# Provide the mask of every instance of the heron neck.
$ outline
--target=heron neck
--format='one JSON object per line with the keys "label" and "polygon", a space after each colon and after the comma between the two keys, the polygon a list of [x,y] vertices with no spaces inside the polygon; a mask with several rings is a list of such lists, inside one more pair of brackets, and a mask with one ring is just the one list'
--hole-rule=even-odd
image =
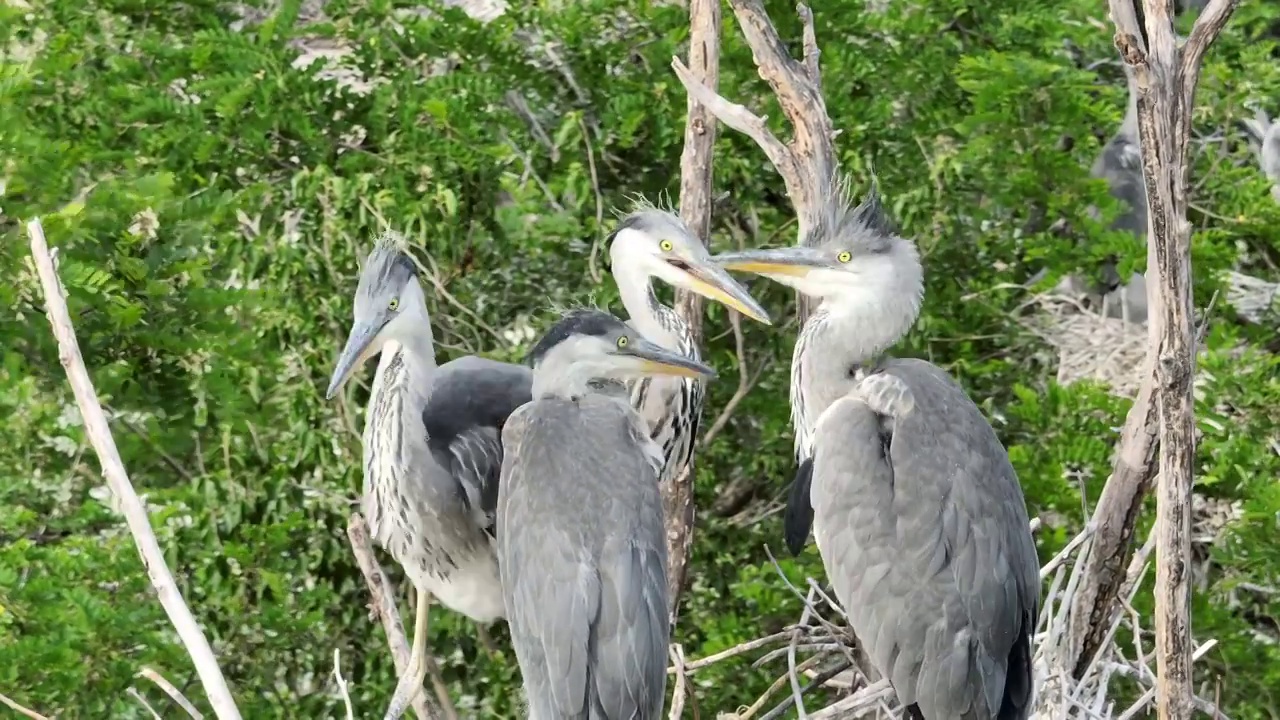
{"label": "heron neck", "polygon": [[607,378],[607,374],[611,368],[606,364],[582,360],[565,361],[552,357],[539,364],[534,370],[531,392],[534,398],[558,397],[572,399],[581,397],[589,393],[597,393],[624,396],[624,389],[621,383]]}
{"label": "heron neck", "polygon": [[917,302],[898,307],[845,304],[828,300],[823,302],[807,320],[797,340],[793,354],[791,389],[792,420],[796,435],[796,455],[802,459],[811,455],[813,433],[820,415],[833,403],[848,394],[856,382],[861,370],[879,362],[889,348],[904,336],[914,322],[919,310]]}
{"label": "heron neck", "polygon": [[678,349],[679,338],[677,327],[671,320],[678,317],[673,310],[658,301],[652,282],[652,277],[645,273],[624,271],[615,273],[615,282],[619,290],[621,301],[626,309],[632,325],[643,337],[668,349]]}
{"label": "heron neck", "polygon": [[382,385],[377,382],[398,355],[406,376],[400,386],[401,390],[411,395],[419,404],[424,405],[431,395],[437,366],[432,338],[415,335],[407,338],[387,341],[382,351],[375,385]]}

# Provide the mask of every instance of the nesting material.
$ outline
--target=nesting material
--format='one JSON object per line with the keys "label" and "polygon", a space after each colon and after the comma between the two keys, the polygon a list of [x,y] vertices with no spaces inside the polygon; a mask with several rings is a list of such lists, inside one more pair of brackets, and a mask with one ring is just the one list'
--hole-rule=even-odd
{"label": "nesting material", "polygon": [[1088,310],[1072,298],[1051,294],[1043,294],[1034,299],[1040,310],[1028,316],[1023,324],[1058,351],[1057,381],[1064,386],[1087,379],[1100,381],[1108,386],[1115,395],[1132,398],[1136,396],[1143,378],[1142,368],[1147,354],[1147,328],[1145,324],[1127,323],[1123,319],[1106,318]]}
{"label": "nesting material", "polygon": [[1227,287],[1227,299],[1230,304],[1244,320],[1257,324],[1263,322],[1269,312],[1280,312],[1280,283],[1275,283],[1234,271],[1224,271],[1222,279]]}
{"label": "nesting material", "polygon": [[[1039,311],[1031,314],[1022,323],[1058,351],[1057,381],[1064,386],[1085,379],[1101,381],[1116,395],[1131,398],[1136,396],[1143,378],[1142,370],[1147,351],[1147,325],[1102,316],[1088,309],[1078,299],[1053,291],[1034,296],[1032,301]],[[1225,271],[1222,276],[1228,302],[1245,321],[1261,324],[1269,313],[1280,312],[1280,283],[1275,283],[1234,271]]]}

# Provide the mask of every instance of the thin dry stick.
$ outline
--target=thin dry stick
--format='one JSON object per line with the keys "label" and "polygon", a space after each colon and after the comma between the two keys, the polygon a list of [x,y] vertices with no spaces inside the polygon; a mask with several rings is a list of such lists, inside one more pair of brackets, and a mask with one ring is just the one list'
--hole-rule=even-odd
{"label": "thin dry stick", "polygon": [[333,672],[339,691],[341,698],[343,699],[346,713],[346,720],[354,720],[354,715],[352,703],[347,682],[342,675],[340,667],[340,649],[334,648],[334,661]]}
{"label": "thin dry stick", "polygon": [[1158,405],[1160,454],[1156,531],[1156,606],[1157,710],[1160,718],[1190,718],[1194,709],[1190,622],[1191,590],[1189,572],[1195,428],[1193,382],[1195,360],[1190,273],[1190,226],[1186,219],[1189,170],[1187,154],[1192,112],[1203,55],[1224,27],[1239,0],[1215,0],[1202,13],[1184,47],[1180,48],[1173,24],[1171,3],[1145,2],[1145,29],[1138,24],[1136,0],[1110,0],[1111,15],[1116,28],[1115,44],[1137,79],[1138,120],[1149,210],[1148,267],[1157,277],[1148,290],[1152,319],[1149,330]]}
{"label": "thin dry stick", "polygon": [[671,710],[669,714],[669,720],[679,720],[683,713],[687,690],[687,674],[685,670],[683,647],[677,643],[669,646],[669,654],[676,670],[676,680],[673,694]]}
{"label": "thin dry stick", "polygon": [[[409,660],[410,651],[390,583],[373,553],[367,524],[361,513],[352,513],[348,524],[347,533],[353,552],[370,592],[374,611],[381,620],[398,677],[404,673]],[[428,662],[428,672],[432,680],[433,688],[443,713],[448,720],[457,720],[457,715],[439,669],[429,653],[424,659]],[[437,715],[431,711],[424,695],[417,692],[411,706],[419,720],[436,720]]]}
{"label": "thin dry stick", "polygon": [[787,652],[788,668],[793,699],[797,710],[797,717],[801,720],[807,720],[808,716],[803,703],[802,692],[796,666],[796,652],[801,633],[801,628],[806,626],[813,607],[815,589],[811,587],[805,602],[805,606],[798,624],[799,626],[793,633]]}
{"label": "thin dry stick", "polygon": [[157,712],[140,692],[135,687],[131,686],[125,692],[139,702],[149,713],[155,720],[162,720],[161,716]]}
{"label": "thin dry stick", "polygon": [[59,358],[74,392],[85,428],[111,490],[118,500],[148,575],[161,603],[195,666],[209,701],[220,720],[240,720],[241,716],[208,642],[179,591],[150,525],[145,507],[131,484],[120,457],[106,419],[80,352],[61,283],[46,241],[41,222],[37,217],[27,224],[31,250],[44,294],[49,321],[59,346]]}
{"label": "thin dry stick", "polygon": [[184,694],[165,678],[152,668],[144,666],[135,676],[148,679],[163,691],[189,715],[194,720],[203,720],[202,714],[198,711]]}
{"label": "thin dry stick", "polygon": [[[715,117],[691,95],[688,100],[685,139],[681,161],[680,212],[682,220],[704,244],[709,240],[712,211],[712,161],[716,126]],[[695,515],[693,499],[694,463],[692,459],[673,480],[662,487],[668,558],[668,588],[671,625],[675,627],[691,554]],[[690,0],[690,29],[689,63],[692,67],[691,81],[714,92],[718,84],[719,58],[720,0]],[[676,295],[676,310],[688,326],[694,343],[702,344],[702,299],[694,293],[679,290]]]}
{"label": "thin dry stick", "polygon": [[[778,642],[786,640],[790,637],[792,630],[788,629],[765,637],[742,643],[736,646],[695,661],[687,663],[683,666],[684,671],[691,674],[697,670],[738,655]],[[668,674],[676,673],[676,666],[668,667]]]}
{"label": "thin dry stick", "polygon": [[19,704],[5,695],[0,693],[0,702],[6,706],[24,716],[33,720],[52,720],[41,714],[27,708]]}

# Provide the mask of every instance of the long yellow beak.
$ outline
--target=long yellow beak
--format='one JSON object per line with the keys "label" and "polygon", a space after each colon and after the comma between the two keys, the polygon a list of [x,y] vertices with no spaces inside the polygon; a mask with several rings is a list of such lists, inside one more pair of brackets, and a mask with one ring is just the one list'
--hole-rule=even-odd
{"label": "long yellow beak", "polygon": [[814,270],[831,266],[825,253],[814,249],[802,247],[785,248],[743,251],[724,253],[713,257],[714,261],[726,270],[746,272],[765,275],[782,275],[796,277],[804,277]]}
{"label": "long yellow beak", "polygon": [[700,362],[692,360],[677,352],[668,350],[649,341],[637,338],[624,349],[617,351],[619,355],[628,356],[637,360],[639,371],[645,374],[670,375],[694,378],[714,378],[718,375],[714,369]]}
{"label": "long yellow beak", "polygon": [[729,274],[721,264],[711,263],[690,263],[681,268],[688,276],[688,289],[710,299],[737,311],[743,315],[768,326],[773,324],[767,313],[742,285]]}

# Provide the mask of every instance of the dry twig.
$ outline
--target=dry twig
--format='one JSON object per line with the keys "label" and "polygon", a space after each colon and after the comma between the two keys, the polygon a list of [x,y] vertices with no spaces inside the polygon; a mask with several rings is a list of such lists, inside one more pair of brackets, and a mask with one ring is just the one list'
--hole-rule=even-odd
{"label": "dry twig", "polygon": [[346,720],[354,720],[354,715],[352,703],[347,682],[342,675],[340,667],[340,649],[334,648],[334,660],[333,673],[340,695],[344,702],[346,716]]}
{"label": "dry twig", "polygon": [[[373,611],[381,620],[398,677],[404,673],[409,660],[410,650],[390,583],[373,553],[367,523],[358,511],[349,518],[347,534],[356,559],[371,594]],[[457,720],[457,715],[439,669],[431,655],[427,653],[425,659],[436,696],[446,720]],[[411,705],[418,720],[434,720],[440,716],[430,710],[424,694],[417,693]]]}
{"label": "dry twig", "polygon": [[154,720],[162,720],[161,716],[140,692],[135,687],[131,686],[125,692],[139,702],[148,712]]}
{"label": "dry twig", "polygon": [[[712,209],[712,160],[716,127],[714,115],[691,94],[688,100],[685,140],[681,163],[680,211],[682,221],[706,244],[710,234]],[[691,552],[695,517],[693,498],[694,467],[692,459],[673,481],[662,486],[662,491],[667,540],[669,604],[671,623],[675,625]],[[691,82],[713,94],[718,83],[720,18],[719,0],[690,0],[690,33],[689,63],[695,70],[689,74]],[[702,300],[697,294],[681,291],[676,295],[676,310],[688,325],[694,344],[702,340]]]}
{"label": "dry twig", "polygon": [[73,390],[87,433],[102,466],[104,476],[118,501],[151,582],[169,618],[194,664],[207,697],[219,720],[240,720],[241,716],[208,642],[182,596],[167,565],[150,524],[146,509],[133,487],[121,460],[97,395],[81,355],[61,284],[39,218],[30,221],[27,226],[32,254],[40,280],[47,308],[46,313],[59,346],[59,357]]}
{"label": "dry twig", "polygon": [[683,713],[687,690],[687,676],[684,663],[684,652],[682,646],[677,643],[669,646],[669,654],[674,664],[676,679],[672,700],[672,707],[669,714],[669,720],[679,720]]}
{"label": "dry twig", "polygon": [[51,720],[51,719],[19,704],[15,701],[0,692],[0,702],[14,711],[24,716],[33,720]]}
{"label": "dry twig", "polygon": [[203,716],[180,690],[155,670],[145,666],[137,673],[136,677],[142,677],[148,679],[162,690],[194,720],[203,720]]}

